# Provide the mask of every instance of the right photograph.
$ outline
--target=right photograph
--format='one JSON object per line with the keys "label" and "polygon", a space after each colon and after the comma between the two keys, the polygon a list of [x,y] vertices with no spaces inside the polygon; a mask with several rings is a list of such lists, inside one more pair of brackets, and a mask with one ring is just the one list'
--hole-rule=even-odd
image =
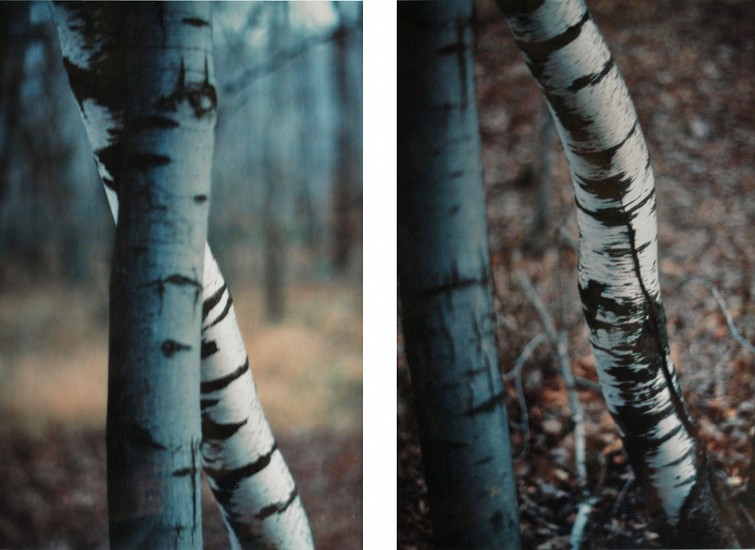
{"label": "right photograph", "polygon": [[563,0],[447,0],[435,2],[405,1],[397,3],[398,411],[398,549],[755,548],[755,243],[755,122],[753,115],[755,23],[746,0],[680,2],[673,0],[603,1]]}

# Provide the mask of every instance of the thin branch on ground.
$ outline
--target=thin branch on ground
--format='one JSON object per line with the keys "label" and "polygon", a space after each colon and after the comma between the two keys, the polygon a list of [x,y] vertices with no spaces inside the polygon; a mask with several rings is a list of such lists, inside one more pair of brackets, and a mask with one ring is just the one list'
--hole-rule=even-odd
{"label": "thin branch on ground", "polygon": [[571,532],[570,537],[570,544],[571,550],[579,550],[581,543],[583,533],[588,521],[593,505],[599,500],[595,497],[591,497],[579,503],[577,512]]}
{"label": "thin branch on ground", "polygon": [[532,283],[525,273],[517,270],[516,274],[519,284],[537,312],[549,338],[556,348],[559,366],[566,385],[568,402],[571,410],[571,416],[574,428],[575,467],[577,474],[578,486],[584,494],[587,488],[584,413],[576,388],[575,380],[571,367],[568,354],[565,330],[557,332],[553,319],[537,293]]}
{"label": "thin branch on ground", "polygon": [[617,496],[616,500],[612,507],[610,516],[611,518],[615,517],[618,512],[620,506],[626,496],[629,489],[636,479],[634,473],[630,470],[629,475],[624,485]]}
{"label": "thin branch on ground", "polygon": [[729,331],[735,340],[746,349],[752,353],[755,353],[755,345],[744,338],[735,325],[733,319],[723,298],[715,285],[705,277],[695,276],[681,283],[684,284],[691,282],[699,282],[708,288],[711,292],[725,318]]}
{"label": "thin branch on ground", "polygon": [[522,378],[522,374],[523,366],[537,347],[541,344],[547,342],[547,336],[541,333],[532,338],[527,344],[516,361],[512,370],[505,374],[503,377],[504,382],[509,380],[514,379],[518,402],[520,410],[522,436],[523,440],[522,449],[514,458],[518,460],[526,456],[529,450],[529,444],[530,434],[527,404],[525,399]]}

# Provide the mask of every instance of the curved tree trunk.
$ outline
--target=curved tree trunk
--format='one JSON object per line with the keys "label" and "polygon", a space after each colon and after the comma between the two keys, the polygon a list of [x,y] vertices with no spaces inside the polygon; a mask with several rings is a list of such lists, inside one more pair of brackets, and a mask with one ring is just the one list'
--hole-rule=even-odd
{"label": "curved tree trunk", "polygon": [[437,548],[518,548],[520,544],[518,509],[501,376],[498,367],[484,201],[482,187],[479,137],[473,77],[471,1],[398,3],[398,259],[402,322],[407,356],[412,379],[434,539]]}
{"label": "curved tree trunk", "polygon": [[738,543],[728,527],[705,453],[683,399],[669,350],[658,280],[654,180],[647,149],[629,93],[605,43],[582,0],[499,1],[517,43],[546,98],[565,149],[575,189],[579,232],[579,288],[603,394],[621,435],[635,473],[642,482],[650,516],[661,515],[663,539],[668,546],[731,547]]}
{"label": "curved tree trunk", "polygon": [[[274,440],[258,398],[229,292],[209,247],[205,243],[202,317],[201,380],[202,452],[204,467],[221,509],[233,547],[272,546],[283,549],[312,548],[312,538],[306,516],[293,479]],[[125,52],[122,22],[128,5],[114,2],[102,4],[52,3],[52,9],[72,90],[78,102],[86,130],[114,217],[118,218],[121,178],[119,172],[122,160],[125,74],[122,70]],[[203,28],[202,18],[188,18],[195,25]]]}

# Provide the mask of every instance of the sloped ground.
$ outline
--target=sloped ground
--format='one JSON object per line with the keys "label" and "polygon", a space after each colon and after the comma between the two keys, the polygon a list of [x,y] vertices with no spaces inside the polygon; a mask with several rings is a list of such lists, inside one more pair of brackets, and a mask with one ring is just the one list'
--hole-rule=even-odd
{"label": "sloped ground", "polygon": [[[673,355],[693,416],[723,479],[736,495],[746,487],[755,409],[755,357],[735,341],[708,284],[717,287],[738,330],[751,342],[755,342],[753,221],[755,217],[755,116],[752,108],[755,23],[748,1],[605,1],[588,2],[633,96],[649,146],[657,181],[661,282]],[[596,378],[576,288],[576,253],[555,236],[558,230],[577,237],[572,190],[560,145],[555,137],[550,141],[551,222],[541,251],[530,246],[537,199],[537,171],[541,148],[540,128],[546,110],[540,94],[496,9],[482,6],[477,15],[476,74],[499,334],[501,373],[508,373],[529,339],[544,331],[532,306],[513,275],[516,270],[527,272],[558,326],[568,330],[571,366],[576,375],[595,382]],[[524,548],[566,548],[578,502],[573,457],[572,428],[564,384],[557,373],[554,350],[543,345],[526,364],[523,371],[523,392],[530,432],[524,432],[519,397],[512,381],[507,382],[509,411],[514,444]],[[597,499],[583,537],[583,548],[659,548],[657,529],[645,514],[641,495],[627,464],[613,424],[597,391],[585,389],[578,392],[586,413],[589,489]],[[411,386],[399,339],[398,467],[399,471],[399,547],[427,548],[431,533],[415,423],[411,413]]]}
{"label": "sloped ground", "polygon": [[[104,420],[106,403],[107,335],[106,295],[101,291],[64,288],[49,284],[0,293],[0,465],[0,548],[107,548],[107,521]],[[319,548],[362,548],[362,516],[361,289],[321,285],[290,288],[288,317],[279,325],[268,325],[260,315],[262,298],[256,288],[243,288],[234,293],[234,302],[248,348],[258,390],[281,448],[297,482]],[[205,483],[203,498],[203,530],[206,549],[228,548],[228,538],[208,487]]]}

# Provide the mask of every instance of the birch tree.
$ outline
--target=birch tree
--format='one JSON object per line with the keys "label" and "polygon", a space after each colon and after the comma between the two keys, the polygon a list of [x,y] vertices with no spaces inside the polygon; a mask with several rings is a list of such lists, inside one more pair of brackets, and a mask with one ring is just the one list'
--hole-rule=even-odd
{"label": "birch tree", "polygon": [[[312,547],[311,533],[297,489],[273,436],[257,396],[245,349],[236,320],[231,296],[209,246],[205,244],[203,274],[202,296],[201,372],[198,386],[201,398],[202,462],[219,505],[234,548],[265,546],[295,549]],[[132,182],[122,177],[120,169],[124,159],[125,77],[123,70],[126,48],[121,24],[129,5],[116,3],[83,5],[74,3],[53,3],[52,10],[63,53],[63,60],[73,92],[76,98],[112,212],[117,221],[119,214],[119,196]],[[210,29],[208,13],[198,16],[181,16],[184,25],[206,32]],[[150,120],[159,129],[163,125],[172,126],[165,116]],[[199,205],[207,203],[207,197],[198,192],[193,199]],[[199,71],[211,82],[211,63],[208,56],[207,72]],[[179,8],[180,4],[167,3],[161,10]]]}
{"label": "birch tree", "polygon": [[398,3],[398,250],[401,315],[407,357],[410,369],[435,543],[438,548],[516,548],[520,547],[519,523],[506,412],[503,401],[504,390],[498,366],[484,202],[481,175],[480,144],[473,77],[471,1]]}
{"label": "birch tree", "polygon": [[667,546],[734,547],[739,544],[728,523],[726,499],[717,489],[709,461],[687,409],[670,355],[658,279],[654,178],[646,146],[629,93],[605,43],[582,0],[499,1],[515,39],[544,94],[556,124],[568,160],[576,198],[579,233],[579,289],[604,399],[615,421],[635,473],[642,482],[649,513],[662,518],[662,535]]}
{"label": "birch tree", "polygon": [[200,455],[201,434],[199,405],[200,305],[204,243],[206,239],[216,100],[212,76],[211,37],[208,25],[210,5],[197,3],[160,5],[139,3],[126,11],[124,64],[126,92],[124,116],[122,180],[129,183],[121,188],[110,293],[110,338],[107,428],[108,498],[111,546],[118,548],[153,547],[201,548]]}

